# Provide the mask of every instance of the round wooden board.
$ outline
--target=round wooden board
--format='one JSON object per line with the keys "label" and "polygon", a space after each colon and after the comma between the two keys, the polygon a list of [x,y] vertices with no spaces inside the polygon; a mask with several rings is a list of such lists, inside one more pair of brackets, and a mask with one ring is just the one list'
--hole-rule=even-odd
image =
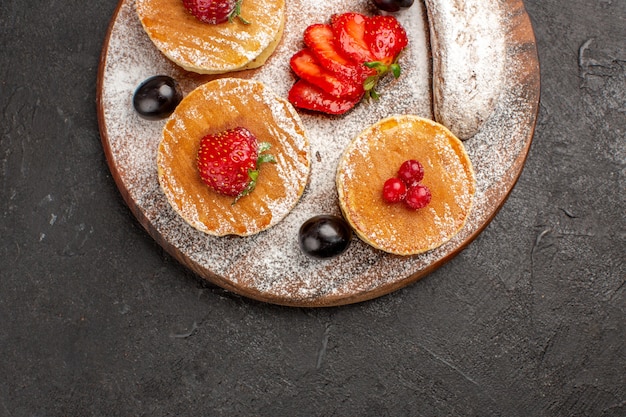
{"label": "round wooden board", "polygon": [[[406,113],[432,118],[430,54],[424,6],[420,1],[397,16],[410,36],[410,47],[402,56],[403,75],[397,82],[383,87],[381,100],[370,104],[364,103],[340,118],[302,112],[301,116],[309,135],[313,162],[309,183],[299,204],[285,219],[270,229],[252,237],[216,237],[205,235],[186,224],[170,207],[158,184],[156,165],[156,153],[164,121],[146,121],[135,114],[131,102],[134,91],[140,82],[152,75],[166,74],[178,79],[185,93],[216,76],[204,76],[184,71],[161,55],[146,36],[134,11],[133,0],[121,0],[115,12],[103,48],[98,78],[98,115],[103,146],[112,174],[123,197],[138,220],[154,239],[176,259],[202,277],[224,288],[252,299],[289,306],[316,307],[348,304],[375,298],[403,287],[427,275],[457,254],[485,228],[502,206],[521,173],[533,137],[539,102],[539,66],[533,30],[521,0],[505,0],[507,15],[502,23],[507,37],[507,83],[496,109],[482,131],[464,143],[476,171],[477,187],[473,209],[465,226],[456,237],[442,246],[423,254],[409,257],[395,256],[373,249],[356,238],[345,253],[338,257],[323,261],[310,259],[300,251],[297,241],[298,228],[306,220],[316,214],[340,214],[334,180],[338,158],[351,139],[369,125],[388,115]],[[376,13],[368,0],[341,0],[319,3],[315,0],[288,0],[286,31],[274,55],[259,69],[225,75],[257,79],[263,82],[279,96],[285,97],[294,79],[288,64],[289,57],[300,48],[303,30],[309,24],[327,21],[332,13],[355,11],[371,14]]]}

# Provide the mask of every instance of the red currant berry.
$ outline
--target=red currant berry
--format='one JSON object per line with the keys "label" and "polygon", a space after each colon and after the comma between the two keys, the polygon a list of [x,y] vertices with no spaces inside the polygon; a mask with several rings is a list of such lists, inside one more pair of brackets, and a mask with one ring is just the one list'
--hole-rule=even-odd
{"label": "red currant berry", "polygon": [[409,187],[414,185],[418,183],[423,179],[424,175],[424,169],[421,163],[416,160],[408,160],[403,162],[398,171],[398,177]]}
{"label": "red currant berry", "polygon": [[413,209],[418,209],[426,207],[430,203],[432,196],[430,190],[425,186],[421,184],[418,184],[411,187],[407,190],[405,201],[408,206]]}
{"label": "red currant berry", "polygon": [[396,203],[402,201],[405,197],[407,191],[406,186],[400,179],[396,178],[390,178],[384,183],[383,190],[383,198],[386,202],[391,203]]}

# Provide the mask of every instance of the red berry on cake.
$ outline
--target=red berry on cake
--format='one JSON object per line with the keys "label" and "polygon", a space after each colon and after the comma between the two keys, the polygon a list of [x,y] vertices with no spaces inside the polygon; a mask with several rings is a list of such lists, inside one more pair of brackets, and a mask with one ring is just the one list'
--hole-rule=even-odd
{"label": "red berry on cake", "polygon": [[382,194],[385,201],[389,203],[397,203],[403,201],[405,198],[407,190],[406,186],[403,181],[398,178],[393,177],[386,180],[383,186],[383,190]]}
{"label": "red berry on cake", "polygon": [[388,203],[394,203],[403,202],[410,208],[416,210],[425,207],[430,203],[432,196],[429,188],[419,182],[424,178],[424,169],[422,165],[419,161],[411,159],[403,162],[397,172],[397,177],[392,177],[385,181],[382,192],[383,199]]}
{"label": "red berry on cake", "polygon": [[197,165],[202,181],[220,194],[237,197],[234,202],[253,191],[256,185],[259,174],[259,167],[262,162],[275,162],[274,156],[263,153],[269,149],[269,143],[259,143],[254,135],[247,129],[243,127],[238,127],[213,134],[209,134],[202,138],[197,157]]}
{"label": "red berry on cake", "polygon": [[241,10],[241,4],[243,0],[182,0],[184,7],[194,16],[199,20],[205,23],[212,24],[219,24],[227,21],[232,22],[235,18],[239,18],[243,23],[248,24],[248,22],[240,16]]}
{"label": "red berry on cake", "polygon": [[406,195],[405,200],[406,205],[411,208],[417,210],[426,207],[430,203],[432,196],[429,188],[422,184],[418,184],[408,188]]}
{"label": "red berry on cake", "polygon": [[411,186],[417,184],[423,179],[424,175],[424,169],[422,165],[419,161],[415,160],[406,160],[400,167],[398,171],[398,176],[407,186]]}

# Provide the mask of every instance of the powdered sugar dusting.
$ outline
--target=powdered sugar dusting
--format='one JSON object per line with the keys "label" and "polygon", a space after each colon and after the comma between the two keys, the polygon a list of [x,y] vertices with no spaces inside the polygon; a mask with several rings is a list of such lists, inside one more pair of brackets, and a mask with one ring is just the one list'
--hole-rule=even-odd
{"label": "powdered sugar dusting", "polygon": [[[409,34],[410,45],[400,61],[404,71],[400,79],[380,88],[381,101],[360,104],[351,112],[341,117],[300,113],[310,141],[311,167],[309,182],[299,203],[283,220],[267,230],[250,237],[214,237],[196,230],[188,224],[171,208],[159,186],[156,163],[157,149],[165,122],[146,121],[137,117],[132,108],[131,100],[135,87],[147,77],[158,74],[169,74],[180,80],[185,94],[209,79],[185,72],[163,56],[145,34],[135,13],[133,0],[122,1],[111,30],[104,61],[100,94],[103,141],[119,186],[135,213],[141,213],[140,220],[157,241],[172,251],[186,265],[212,281],[248,296],[267,301],[293,305],[331,305],[369,298],[370,293],[380,294],[411,282],[423,274],[425,270],[444,261],[451,254],[457,252],[487,224],[507,195],[521,169],[518,163],[528,149],[536,114],[537,96],[519,81],[537,70],[518,64],[529,52],[529,48],[517,48],[512,43],[507,47],[506,85],[493,114],[475,137],[464,144],[474,166],[477,186],[473,209],[465,226],[455,237],[440,247],[420,255],[408,257],[393,256],[372,248],[356,238],[343,256],[325,261],[316,261],[305,256],[298,247],[297,235],[300,224],[315,214],[340,214],[335,183],[335,174],[339,157],[352,138],[368,126],[391,114],[413,114],[432,119],[430,54],[424,5],[419,2],[397,15]],[[311,23],[327,21],[332,13],[348,11],[375,13],[369,1],[363,0],[295,0],[288,3],[284,37],[274,54],[262,68],[233,76],[251,77],[262,82],[278,96],[285,97],[294,80],[288,66],[289,57],[301,47],[304,28]],[[507,34],[514,15],[507,16],[501,23]]]}

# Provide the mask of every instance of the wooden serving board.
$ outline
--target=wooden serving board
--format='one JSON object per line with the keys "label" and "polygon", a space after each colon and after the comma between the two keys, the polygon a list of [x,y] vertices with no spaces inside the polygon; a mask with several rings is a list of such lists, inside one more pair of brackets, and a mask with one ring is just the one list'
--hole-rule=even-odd
{"label": "wooden serving board", "polygon": [[[409,35],[411,45],[402,57],[403,74],[398,81],[381,87],[382,99],[373,103],[362,103],[349,113],[340,117],[306,113],[300,114],[311,141],[312,168],[309,183],[300,202],[286,218],[274,227],[251,237],[211,237],[190,227],[171,208],[159,186],[156,165],[156,154],[164,121],[143,120],[134,112],[131,101],[136,87],[151,75],[166,74],[178,80],[185,93],[214,77],[185,72],[160,54],[145,34],[135,13],[133,0],[122,0],[114,13],[103,48],[98,78],[98,115],[103,147],[113,176],[124,199],[140,223],[161,246],[180,262],[205,279],[235,293],[261,301],[291,306],[314,307],[348,304],[378,297],[410,284],[431,272],[456,255],[484,229],[502,206],[521,173],[533,137],[539,102],[539,67],[533,30],[521,0],[506,0],[507,15],[502,24],[507,35],[507,83],[495,111],[481,132],[464,143],[476,172],[477,186],[473,209],[465,226],[456,237],[439,248],[417,256],[401,257],[378,251],[355,239],[343,255],[327,260],[312,260],[300,251],[297,238],[299,227],[307,219],[318,214],[340,214],[334,180],[339,155],[352,138],[369,125],[389,115],[409,113],[432,119],[431,61],[426,13],[421,1],[397,15]],[[224,75],[261,80],[278,95],[285,97],[294,80],[288,65],[289,57],[302,46],[302,33],[309,24],[328,21],[331,14],[352,11],[372,14],[377,12],[367,0],[337,0],[322,2],[315,0],[287,0],[287,19],[285,33],[274,54],[261,69]]]}

